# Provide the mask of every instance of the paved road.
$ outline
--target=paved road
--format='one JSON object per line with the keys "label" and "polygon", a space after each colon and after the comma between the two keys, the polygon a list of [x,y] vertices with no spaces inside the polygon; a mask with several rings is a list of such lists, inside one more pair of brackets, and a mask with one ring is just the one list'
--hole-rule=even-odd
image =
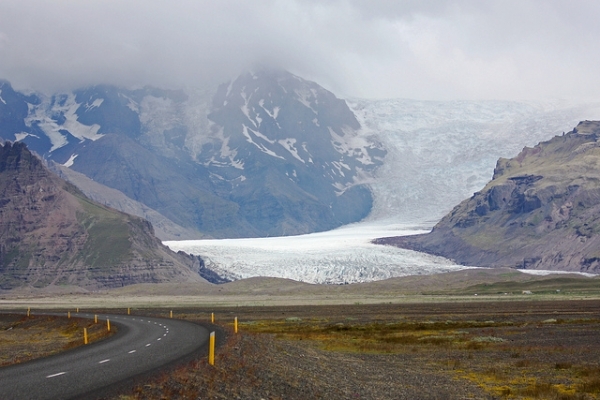
{"label": "paved road", "polygon": [[[118,325],[118,333],[110,339],[84,346],[53,356],[7,367],[0,368],[0,399],[68,399],[82,397],[138,375],[153,370],[198,351],[204,346],[208,339],[209,333],[207,329],[199,325],[180,320],[121,315],[99,315],[99,319],[104,322],[108,316],[112,325]],[[92,314],[79,313],[72,316],[93,318]]]}

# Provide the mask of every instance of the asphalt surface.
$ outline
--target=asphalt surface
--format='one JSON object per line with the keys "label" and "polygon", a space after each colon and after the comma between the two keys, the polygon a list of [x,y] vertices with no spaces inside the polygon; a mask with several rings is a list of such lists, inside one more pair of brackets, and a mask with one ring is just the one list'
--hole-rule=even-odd
{"label": "asphalt surface", "polygon": [[[210,333],[207,328],[187,321],[180,320],[123,315],[99,315],[99,322],[108,320],[119,328],[117,334],[108,339],[52,356],[24,363],[0,368],[0,399],[61,399],[94,398],[104,390],[139,375],[155,370],[200,351],[206,345]],[[93,314],[74,313],[73,316],[88,318],[93,318]]]}

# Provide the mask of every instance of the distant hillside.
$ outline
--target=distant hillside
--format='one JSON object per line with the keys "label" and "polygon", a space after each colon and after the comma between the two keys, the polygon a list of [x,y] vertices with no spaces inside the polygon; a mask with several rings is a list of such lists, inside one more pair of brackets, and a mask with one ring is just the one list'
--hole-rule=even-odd
{"label": "distant hillside", "polygon": [[533,148],[526,147],[516,158],[498,160],[493,178],[485,188],[457,206],[436,225],[431,233],[423,235],[378,239],[376,243],[393,245],[447,257],[465,265],[498,267],[503,266],[519,268],[576,271],[600,273],[600,122],[585,121],[580,123],[573,131],[539,144]]}
{"label": "distant hillside", "polygon": [[47,166],[53,172],[66,181],[73,184],[85,194],[85,196],[99,203],[123,212],[143,218],[147,220],[152,224],[155,234],[160,240],[202,239],[207,237],[194,230],[183,228],[161,214],[142,203],[132,199],[116,189],[110,188],[95,181],[82,174],[60,164],[50,161]]}
{"label": "distant hillside", "polygon": [[98,204],[88,199],[74,186],[64,181],[46,169],[40,160],[29,151],[24,143],[6,143],[0,146],[0,289],[6,290],[21,286],[46,287],[52,285],[73,285],[89,288],[108,288],[146,282],[204,281],[198,274],[199,260],[181,254],[175,254],[161,244],[153,234],[152,226],[145,220],[122,213]]}
{"label": "distant hillside", "polygon": [[[160,214],[166,228],[161,237],[169,238],[282,236],[327,230],[361,220],[369,214],[373,201],[369,185],[375,171],[382,163],[385,151],[377,140],[359,135],[361,126],[345,102],[315,83],[281,70],[262,70],[244,74],[210,92],[165,90],[148,87],[132,90],[106,85],[99,85],[47,96],[41,94],[26,96],[14,90],[8,82],[0,80],[0,139],[23,142],[42,157],[82,174],[96,182],[119,191],[131,199]],[[129,212],[132,203],[95,195],[102,202]],[[88,184],[80,189],[87,193]]]}

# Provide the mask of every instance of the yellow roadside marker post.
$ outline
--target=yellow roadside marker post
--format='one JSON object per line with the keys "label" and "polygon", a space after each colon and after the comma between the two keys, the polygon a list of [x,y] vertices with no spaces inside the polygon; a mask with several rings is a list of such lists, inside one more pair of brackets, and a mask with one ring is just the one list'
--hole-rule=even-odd
{"label": "yellow roadside marker post", "polygon": [[98,323],[98,318],[97,314],[95,314],[94,319],[94,323]]}
{"label": "yellow roadside marker post", "polygon": [[127,309],[127,314],[130,315],[130,308]]}
{"label": "yellow roadside marker post", "polygon": [[173,312],[171,309],[170,314],[170,318],[173,318]]}
{"label": "yellow roadside marker post", "polygon": [[71,318],[71,314],[69,310],[68,312],[68,318],[70,319]]}
{"label": "yellow roadside marker post", "polygon": [[215,352],[215,332],[211,332],[210,334],[209,347],[209,358],[208,360],[209,364],[214,366],[215,360],[214,362]]}
{"label": "yellow roadside marker post", "polygon": [[234,322],[234,332],[237,333],[238,333],[238,319],[239,318],[235,317]]}
{"label": "yellow roadside marker post", "polygon": [[214,323],[215,319],[214,318],[214,313],[215,312],[211,313],[211,323]]}
{"label": "yellow roadside marker post", "polygon": [[27,317],[30,317],[30,310],[31,312],[30,307],[28,307],[27,312]]}
{"label": "yellow roadside marker post", "polygon": [[107,317],[107,331],[110,332],[110,321]]}
{"label": "yellow roadside marker post", "polygon": [[77,313],[79,313],[79,307],[77,307],[76,310]]}
{"label": "yellow roadside marker post", "polygon": [[86,344],[88,344],[88,339],[87,328],[84,328],[84,344],[88,345]]}

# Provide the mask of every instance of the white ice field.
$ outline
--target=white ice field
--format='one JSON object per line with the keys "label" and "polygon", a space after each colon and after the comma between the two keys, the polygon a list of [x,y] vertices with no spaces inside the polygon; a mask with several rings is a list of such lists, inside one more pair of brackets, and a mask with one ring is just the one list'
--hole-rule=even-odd
{"label": "white ice field", "polygon": [[365,221],[326,232],[298,236],[269,238],[178,241],[164,242],[172,249],[202,256],[210,268],[222,275],[234,279],[261,276],[281,277],[312,283],[351,283],[378,280],[399,276],[438,273],[465,268],[442,258],[416,252],[371,244],[373,238],[426,232],[445,214],[461,201],[482,188],[491,178],[498,157],[515,157],[524,146],[531,146],[572,129],[579,121],[600,119],[600,103],[579,104],[567,102],[433,102],[401,100],[368,101],[356,100],[349,103],[363,126],[363,135],[374,137],[385,145],[388,152],[384,164],[370,183],[374,196],[374,210]]}
{"label": "white ice field", "polygon": [[426,232],[405,226],[366,224],[350,225],[326,232],[296,236],[265,238],[177,241],[165,242],[172,250],[202,255],[209,267],[221,275],[233,279],[238,279],[256,276],[266,276],[286,278],[312,283],[327,283],[331,284],[350,283],[378,280],[399,276],[445,272],[465,268],[454,264],[443,258],[392,247],[371,244],[371,240],[380,237]]}

